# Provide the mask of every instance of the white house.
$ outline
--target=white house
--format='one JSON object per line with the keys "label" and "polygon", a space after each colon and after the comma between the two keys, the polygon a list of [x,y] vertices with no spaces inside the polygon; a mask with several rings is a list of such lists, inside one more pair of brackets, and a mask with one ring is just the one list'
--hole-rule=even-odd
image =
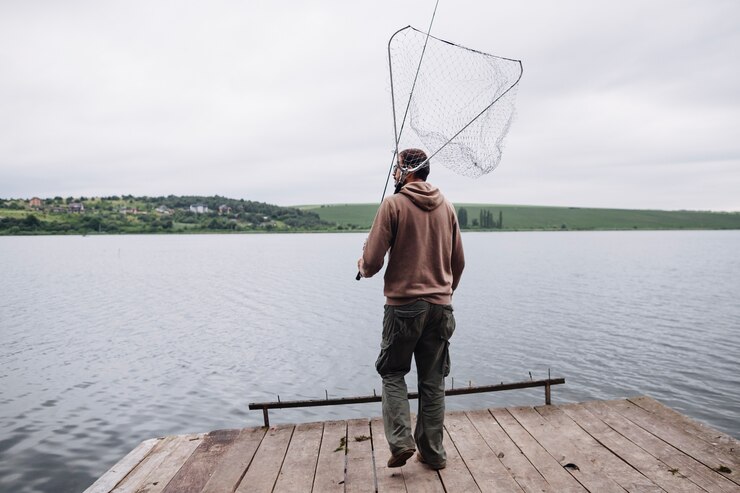
{"label": "white house", "polygon": [[209,210],[207,206],[202,204],[193,204],[195,205],[190,205],[189,211],[199,214],[200,213],[205,213],[209,212]]}

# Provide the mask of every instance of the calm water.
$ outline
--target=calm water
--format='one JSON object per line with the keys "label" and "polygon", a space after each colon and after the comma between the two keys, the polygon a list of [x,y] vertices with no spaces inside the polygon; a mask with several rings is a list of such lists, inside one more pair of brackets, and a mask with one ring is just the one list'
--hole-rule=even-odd
{"label": "calm water", "polygon": [[[315,234],[311,235],[24,237],[0,237],[0,492],[80,492],[142,440],[157,436],[261,424],[261,413],[247,411],[248,402],[311,398],[365,394],[381,388],[373,365],[378,350],[382,315],[382,277],[355,282],[356,261],[364,234]],[[459,326],[451,343],[455,386],[515,381],[552,375],[566,377],[567,383],[552,390],[555,403],[648,394],[674,408],[740,438],[740,430],[740,231],[702,232],[600,232],[464,234],[468,266],[454,301]],[[274,423],[380,415],[379,404],[272,412]],[[449,409],[543,403],[542,389],[448,398]]]}

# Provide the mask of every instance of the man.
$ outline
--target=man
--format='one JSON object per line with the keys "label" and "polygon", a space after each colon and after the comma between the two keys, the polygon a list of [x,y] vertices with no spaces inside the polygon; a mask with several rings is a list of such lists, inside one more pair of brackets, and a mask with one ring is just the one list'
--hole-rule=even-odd
{"label": "man", "polygon": [[[437,188],[426,182],[430,169],[426,154],[418,149],[406,149],[400,153],[394,173],[398,193],[385,199],[378,210],[358,266],[362,277],[371,277],[382,268],[386,252],[390,250],[384,281],[385,306],[381,350],[375,366],[382,379],[382,408],[385,432],[392,456],[387,467],[402,467],[418,448],[418,459],[434,469],[446,467],[446,454],[443,446],[444,398],[445,378],[450,371],[449,340],[455,328],[451,297],[459,282],[464,266],[464,255],[455,209]],[[417,422],[412,439],[410,413],[405,376],[410,370],[412,355],[416,361],[419,396]]]}

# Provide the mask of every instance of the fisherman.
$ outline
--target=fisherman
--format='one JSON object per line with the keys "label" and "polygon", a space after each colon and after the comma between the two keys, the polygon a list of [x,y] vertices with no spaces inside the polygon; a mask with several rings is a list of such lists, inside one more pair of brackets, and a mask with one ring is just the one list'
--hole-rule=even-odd
{"label": "fisherman", "polygon": [[[358,261],[359,272],[364,277],[371,277],[382,268],[386,252],[390,251],[384,278],[385,303],[381,349],[375,366],[382,379],[382,409],[385,433],[392,455],[387,464],[390,468],[403,466],[418,448],[417,459],[436,470],[446,467],[446,454],[443,444],[443,430],[445,406],[445,378],[450,372],[449,341],[455,329],[455,322],[451,300],[464,268],[464,255],[460,232],[454,208],[438,189],[426,181],[430,171],[429,160],[422,150],[413,148],[400,151],[394,173],[397,193],[386,198],[379,207],[361,257]],[[418,377],[418,415],[413,437],[411,433],[411,419],[405,375],[410,371],[412,355],[415,359]]]}

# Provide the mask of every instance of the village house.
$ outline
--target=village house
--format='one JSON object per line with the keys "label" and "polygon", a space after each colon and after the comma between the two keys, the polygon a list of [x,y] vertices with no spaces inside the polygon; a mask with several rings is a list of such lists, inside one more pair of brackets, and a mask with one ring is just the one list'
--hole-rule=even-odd
{"label": "village house", "polygon": [[82,203],[78,202],[73,202],[68,204],[68,211],[71,213],[80,213],[84,212],[84,206]]}
{"label": "village house", "polygon": [[37,197],[33,197],[29,202],[30,207],[36,209],[38,209],[42,207],[42,201],[41,199]]}
{"label": "village house", "polygon": [[189,211],[194,213],[199,214],[210,212],[207,206],[202,204],[193,204],[195,205],[190,205]]}
{"label": "village house", "polygon": [[218,209],[220,215],[221,214],[227,214],[231,213],[232,209],[232,208],[227,205],[223,204],[224,205],[220,205]]}
{"label": "village house", "polygon": [[173,212],[169,207],[162,205],[155,209],[155,212],[162,214],[169,215],[173,213]]}

